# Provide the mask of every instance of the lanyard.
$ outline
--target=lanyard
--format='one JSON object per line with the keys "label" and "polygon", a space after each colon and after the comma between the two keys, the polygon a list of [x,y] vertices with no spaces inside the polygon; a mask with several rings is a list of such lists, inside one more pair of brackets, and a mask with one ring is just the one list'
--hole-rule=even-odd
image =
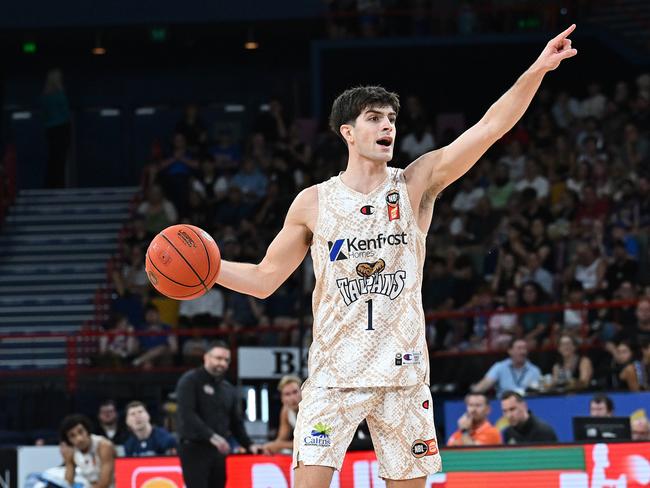
{"label": "lanyard", "polygon": [[517,387],[521,387],[521,383],[523,380],[527,372],[527,366],[524,366],[522,373],[518,376],[515,373],[515,369],[511,364],[509,367],[514,382]]}

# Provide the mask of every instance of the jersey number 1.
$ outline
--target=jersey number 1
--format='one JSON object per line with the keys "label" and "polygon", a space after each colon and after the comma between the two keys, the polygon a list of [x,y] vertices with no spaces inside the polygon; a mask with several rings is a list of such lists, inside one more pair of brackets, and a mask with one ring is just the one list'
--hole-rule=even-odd
{"label": "jersey number 1", "polygon": [[366,330],[371,330],[369,331],[375,330],[373,327],[372,303],[372,298],[366,301],[366,302],[368,306],[368,325]]}

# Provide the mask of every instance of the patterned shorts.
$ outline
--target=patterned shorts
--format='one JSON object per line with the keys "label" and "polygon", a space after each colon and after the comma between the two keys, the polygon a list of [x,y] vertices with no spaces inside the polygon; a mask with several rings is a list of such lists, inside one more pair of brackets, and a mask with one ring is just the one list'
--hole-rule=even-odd
{"label": "patterned shorts", "polygon": [[434,424],[432,399],[429,387],[424,384],[408,387],[336,388],[311,386],[308,382],[303,389],[294,435],[293,468],[297,467],[299,460],[306,465],[328,466],[340,470],[347,449],[359,424],[363,419],[367,420],[379,464],[379,476],[385,479],[402,480],[428,476],[441,470],[441,460],[438,448]]}

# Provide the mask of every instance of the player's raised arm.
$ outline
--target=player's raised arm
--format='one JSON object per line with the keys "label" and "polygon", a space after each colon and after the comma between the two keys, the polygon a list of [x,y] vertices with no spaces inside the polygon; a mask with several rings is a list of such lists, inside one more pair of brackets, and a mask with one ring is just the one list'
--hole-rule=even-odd
{"label": "player's raised arm", "polygon": [[311,244],[312,234],[309,223],[316,218],[318,201],[317,188],[313,186],[304,190],[296,197],[287,214],[283,227],[271,243],[262,261],[258,264],[253,264],[222,261],[221,268],[216,282],[220,285],[238,292],[248,294],[260,298],[266,298],[272,293],[290,276],[303,260]]}
{"label": "player's raised arm", "polygon": [[538,89],[545,74],[557,68],[562,60],[575,56],[578,50],[571,48],[571,41],[567,36],[576,28],[574,23],[568,29],[549,41],[538,58],[519,78],[513,86],[492,105],[478,123],[471,127],[448,146],[425,154],[412,163],[407,170],[407,179],[423,194],[428,191],[437,193],[459,178],[473,166],[489,147],[510,130],[525,112]]}

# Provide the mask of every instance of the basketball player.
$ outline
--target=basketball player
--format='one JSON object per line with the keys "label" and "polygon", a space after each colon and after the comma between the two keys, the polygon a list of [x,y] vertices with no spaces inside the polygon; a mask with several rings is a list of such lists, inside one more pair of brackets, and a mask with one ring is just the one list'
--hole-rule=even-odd
{"label": "basketball player", "polygon": [[350,152],[346,171],[325,182],[303,190],[292,203],[283,227],[258,265],[223,261],[217,283],[228,288],[265,299],[289,277],[311,249],[316,281],[313,296],[313,340],[309,355],[309,377],[304,386],[294,437],[295,487],[300,488],[328,488],[335,469],[340,469],[348,445],[359,422],[366,418],[379,462],[379,474],[390,488],[425,487],[426,476],[442,469],[433,420],[421,293],[426,234],[431,223],[434,200],[443,189],[467,172],[490,146],[512,128],[523,115],[546,74],[577,53],[567,36],[575,29],[574,24],[548,43],[536,61],[478,122],[448,146],[422,155],[402,171],[386,165],[392,159],[396,133],[395,122],[399,108],[398,96],[379,87],[360,87],[347,90],[334,101],[329,125],[345,142]]}

